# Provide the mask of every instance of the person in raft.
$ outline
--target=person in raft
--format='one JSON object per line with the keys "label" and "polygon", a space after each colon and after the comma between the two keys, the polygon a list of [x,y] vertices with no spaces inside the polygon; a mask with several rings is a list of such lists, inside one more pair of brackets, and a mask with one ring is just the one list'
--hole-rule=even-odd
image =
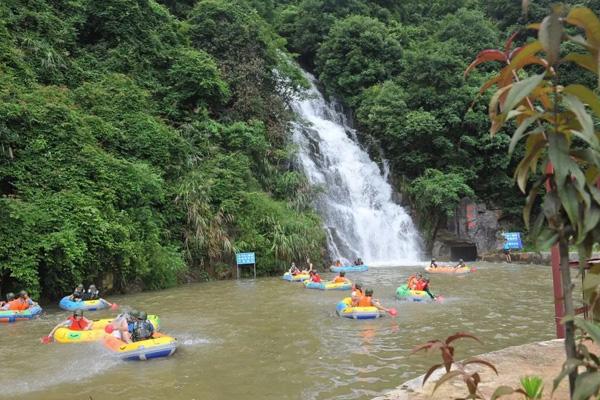
{"label": "person in raft", "polygon": [[417,288],[416,290],[424,291],[432,298],[430,299],[434,299],[437,297],[431,293],[429,287],[430,279],[428,278],[421,278],[417,283]]}
{"label": "person in raft", "polygon": [[322,282],[320,275],[315,271],[310,271],[309,273],[311,282],[320,283]]}
{"label": "person in raft", "polygon": [[65,320],[56,325],[49,334],[47,338],[52,338],[56,330],[62,327],[65,327],[71,330],[75,331],[92,330],[93,322],[87,319],[83,315],[83,311],[79,309],[74,311],[72,315]]}
{"label": "person in raft", "polygon": [[107,305],[110,307],[113,307],[113,303],[111,303],[104,299],[99,297],[99,291],[94,284],[91,284],[88,289],[84,294],[83,296],[83,300],[98,300]]}
{"label": "person in raft", "polygon": [[423,277],[421,273],[417,273],[416,275],[414,274],[409,277],[407,281],[407,287],[411,290],[417,290],[418,284],[419,281],[423,279]]}
{"label": "person in raft", "polygon": [[115,337],[121,340],[126,343],[132,343],[132,334],[134,330],[135,324],[137,322],[140,312],[136,310],[132,310],[129,312],[123,313],[118,315],[111,323],[106,326],[105,331]]}
{"label": "person in raft", "polygon": [[300,272],[303,274],[310,274],[311,271],[313,271],[313,264],[311,263],[309,258],[306,259],[306,260],[308,267],[308,269],[304,269]]}
{"label": "person in raft", "polygon": [[133,328],[131,334],[131,338],[133,342],[150,339],[153,337],[154,329],[153,325],[147,318],[147,312],[142,311],[138,313],[136,320],[133,325]]}
{"label": "person in raft", "polygon": [[437,268],[438,266],[435,258],[432,258],[431,261],[429,268]]}
{"label": "person in raft", "polygon": [[333,283],[345,283],[350,281],[346,278],[345,277],[345,273],[346,272],[342,271],[333,279]]}
{"label": "person in raft", "polygon": [[83,284],[80,284],[74,289],[73,293],[68,298],[72,301],[81,301],[84,299],[85,293],[86,295],[85,289]]}
{"label": "person in raft", "polygon": [[466,266],[463,259],[462,258],[460,259],[459,260],[458,264],[453,267],[456,269],[466,267]]}
{"label": "person in raft", "polygon": [[384,307],[380,304],[379,300],[375,299],[372,298],[373,294],[373,290],[371,289],[366,289],[365,292],[364,296],[362,296],[358,303],[358,307],[375,307],[380,310],[390,313],[391,309],[388,309]]}
{"label": "person in raft", "polygon": [[0,302],[0,309],[3,310],[8,310],[9,308],[9,303],[15,299],[15,294],[11,292],[10,292],[6,294],[6,301]]}
{"label": "person in raft", "polygon": [[363,296],[364,294],[362,289],[362,285],[359,283],[357,283],[353,285],[353,289],[351,294],[352,306],[354,307],[358,306],[358,304],[360,300]]}
{"label": "person in raft", "polygon": [[334,266],[337,267],[341,267],[342,265],[341,261],[339,259],[335,261]]}
{"label": "person in raft", "polygon": [[297,267],[293,261],[290,268],[288,271],[291,275],[296,275],[301,273],[301,272]]}
{"label": "person in raft", "polygon": [[19,292],[16,298],[10,301],[6,305],[6,309],[14,311],[22,311],[27,310],[30,306],[30,304],[36,304],[28,297],[28,293],[23,290]]}

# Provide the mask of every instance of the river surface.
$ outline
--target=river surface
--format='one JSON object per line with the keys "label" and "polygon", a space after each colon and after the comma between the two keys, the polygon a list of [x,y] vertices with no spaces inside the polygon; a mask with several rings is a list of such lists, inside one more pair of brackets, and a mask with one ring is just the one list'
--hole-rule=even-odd
{"label": "river surface", "polygon": [[[125,362],[114,359],[98,344],[41,344],[38,340],[68,313],[49,306],[41,319],[0,326],[0,366],[0,398],[57,400],[82,399],[168,399],[172,400],[291,399],[369,399],[425,372],[428,366],[438,362],[438,356],[411,355],[410,351],[416,345],[431,339],[443,338],[458,331],[468,331],[478,336],[485,344],[468,341],[458,345],[457,358],[534,341],[552,339],[554,334],[551,272],[549,267],[500,264],[477,263],[477,272],[464,276],[432,276],[432,290],[445,296],[445,304],[402,303],[394,299],[395,290],[411,272],[420,271],[422,267],[373,268],[367,272],[347,276],[375,290],[375,297],[398,310],[398,316],[366,321],[342,319],[335,315],[335,303],[349,292],[309,290],[298,284],[275,278],[193,284],[168,290],[108,298],[122,305],[160,315],[162,331],[177,338],[179,343],[178,351],[170,358],[141,362]],[[89,317],[108,317],[111,311],[85,313]]]}

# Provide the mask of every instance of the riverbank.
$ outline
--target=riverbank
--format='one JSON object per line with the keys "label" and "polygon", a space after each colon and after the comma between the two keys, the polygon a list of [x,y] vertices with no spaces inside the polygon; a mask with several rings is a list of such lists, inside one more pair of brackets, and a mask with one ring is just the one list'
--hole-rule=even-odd
{"label": "riverbank", "polygon": [[[482,377],[479,387],[485,398],[489,398],[497,387],[504,385],[518,388],[520,378],[524,376],[535,375],[543,379],[544,383],[544,393],[542,399],[550,399],[554,377],[559,375],[563,363],[565,359],[564,350],[564,341],[558,339],[510,347],[479,356],[477,357],[490,362],[499,370],[497,377],[489,368],[481,366],[469,367],[468,371],[478,371]],[[432,392],[436,382],[444,372],[443,368],[436,371],[428,380],[425,386],[421,386],[424,375],[406,382],[400,386],[383,396],[377,397],[372,400],[406,400],[447,399],[461,397],[468,394],[466,386],[459,377],[440,386],[432,396]],[[568,398],[567,380],[563,380],[552,397],[556,399]],[[523,396],[503,396],[503,400],[521,399]],[[439,361],[431,355],[432,365]],[[436,352],[435,357],[440,357]]]}
{"label": "riverbank", "polygon": [[[551,265],[551,252],[515,252],[511,254],[512,263],[547,265]],[[497,263],[505,262],[505,258],[504,254],[497,252],[499,253],[491,253],[482,255],[479,261],[488,262],[499,262]],[[578,252],[569,252],[569,261],[577,261],[579,258]],[[592,258],[600,258],[600,253],[596,252],[592,254]]]}

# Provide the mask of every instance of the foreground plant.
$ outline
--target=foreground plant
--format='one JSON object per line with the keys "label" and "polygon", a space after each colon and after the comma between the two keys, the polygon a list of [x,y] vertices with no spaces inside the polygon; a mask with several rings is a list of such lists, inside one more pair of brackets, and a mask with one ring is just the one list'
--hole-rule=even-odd
{"label": "foreground plant", "polygon": [[515,389],[509,386],[501,386],[496,389],[492,395],[491,400],[494,400],[501,397],[506,395],[510,395],[514,393],[518,393],[523,394],[526,400],[536,400],[541,399],[543,392],[543,381],[540,377],[536,376],[525,376],[527,377],[522,377],[520,381],[522,387]]}
{"label": "foreground plant", "polygon": [[[600,21],[590,9],[581,7],[573,8],[564,18],[564,9],[556,5],[540,25],[531,26],[539,30],[538,39],[513,51],[483,50],[468,69],[467,73],[480,63],[500,60],[504,65],[500,73],[482,86],[482,92],[495,85],[497,90],[492,97],[489,107],[492,136],[508,123],[514,120],[516,127],[509,148],[511,154],[520,141],[525,141],[524,155],[515,172],[515,178],[520,189],[527,194],[527,202],[523,212],[525,223],[529,227],[532,212],[540,194],[543,194],[542,206],[531,227],[531,235],[536,238],[539,247],[546,248],[557,244],[560,255],[560,267],[565,315],[574,316],[574,308],[569,260],[569,245],[578,246],[580,260],[589,259],[593,245],[600,240],[600,141],[593,118],[600,118],[600,99],[594,91],[581,84],[560,85],[559,76],[563,67],[572,63],[598,76],[600,47]],[[567,360],[580,359],[575,343],[575,327],[573,318],[565,319],[565,343]],[[569,368],[570,397],[575,399],[578,368]],[[563,42],[579,47],[578,51],[564,55]],[[566,32],[581,32],[585,35],[571,35]]]}
{"label": "foreground plant", "polygon": [[[466,366],[472,364],[480,364],[488,367],[498,374],[494,365],[487,361],[477,358],[470,358],[464,361],[458,362],[454,361],[454,346],[450,345],[455,340],[463,338],[469,338],[475,340],[480,343],[482,343],[478,338],[473,335],[466,333],[457,333],[446,338],[445,341],[437,340],[433,340],[418,346],[411,352],[414,353],[425,349],[428,353],[436,350],[440,350],[442,359],[442,363],[433,365],[427,372],[423,379],[422,385],[424,385],[432,374],[438,369],[444,367],[446,371],[435,384],[433,391],[434,392],[444,383],[456,377],[461,377],[467,388],[469,394],[464,399],[483,399],[484,397],[478,389],[478,386],[481,381],[480,375],[476,372],[470,373],[465,370]],[[454,365],[454,370],[451,369]]]}

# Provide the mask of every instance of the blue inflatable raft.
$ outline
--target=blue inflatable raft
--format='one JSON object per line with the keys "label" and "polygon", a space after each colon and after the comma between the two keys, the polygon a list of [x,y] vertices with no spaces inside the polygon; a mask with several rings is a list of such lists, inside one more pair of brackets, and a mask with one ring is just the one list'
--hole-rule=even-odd
{"label": "blue inflatable raft", "polygon": [[100,299],[95,300],[75,301],[71,300],[68,295],[61,299],[59,303],[59,307],[65,310],[70,311],[74,311],[80,309],[86,311],[94,311],[107,308],[110,306],[106,302]]}
{"label": "blue inflatable raft", "polygon": [[366,265],[347,265],[349,266],[334,267],[334,266],[330,267],[330,271],[335,273],[342,272],[364,272],[368,271],[368,266]]}
{"label": "blue inflatable raft", "polygon": [[34,318],[41,314],[42,309],[38,304],[26,310],[21,311],[7,310],[0,310],[0,322],[5,322],[10,323],[23,320],[29,320]]}

